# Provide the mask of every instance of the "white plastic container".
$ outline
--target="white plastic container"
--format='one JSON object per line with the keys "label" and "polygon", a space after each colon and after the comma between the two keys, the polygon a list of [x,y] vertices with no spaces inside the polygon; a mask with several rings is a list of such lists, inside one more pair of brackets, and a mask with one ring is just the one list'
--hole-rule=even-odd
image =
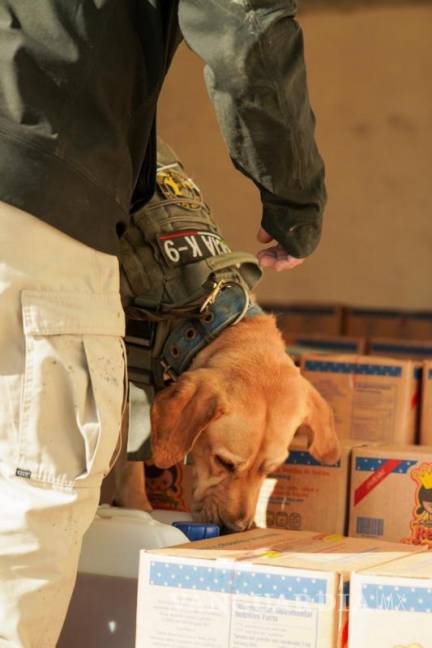
{"label": "white plastic container", "polygon": [[[94,521],[84,536],[78,571],[77,580],[69,610],[57,648],[74,648],[81,646],[88,648],[134,648],[135,642],[136,602],[139,555],[141,549],[159,548],[188,542],[186,536],[179,530],[169,525],[171,521],[192,519],[189,514],[163,511],[150,514],[141,511],[115,508],[104,505],[99,508]],[[155,518],[163,518],[168,524],[162,522]]]}

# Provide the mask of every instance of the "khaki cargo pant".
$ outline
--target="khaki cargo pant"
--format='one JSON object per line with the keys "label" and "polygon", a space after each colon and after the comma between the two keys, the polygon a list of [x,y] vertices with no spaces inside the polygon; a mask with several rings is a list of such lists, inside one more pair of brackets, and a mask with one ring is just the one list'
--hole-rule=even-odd
{"label": "khaki cargo pant", "polygon": [[124,394],[124,319],[119,296],[119,272],[116,258],[96,251],[72,239],[30,215],[0,202],[0,647],[53,648],[59,635],[73,588],[82,537],[93,518],[98,503],[101,480],[107,470],[118,442]]}

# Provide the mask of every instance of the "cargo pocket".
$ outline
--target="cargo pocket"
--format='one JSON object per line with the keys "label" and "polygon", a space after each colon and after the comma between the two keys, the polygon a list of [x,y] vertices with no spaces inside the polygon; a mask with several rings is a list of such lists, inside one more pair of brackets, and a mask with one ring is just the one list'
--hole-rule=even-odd
{"label": "cargo pocket", "polygon": [[22,310],[25,341],[25,364],[18,435],[16,476],[66,486],[92,486],[98,484],[107,472],[119,439],[126,387],[124,346],[122,338],[124,334],[124,316],[119,296],[115,294],[88,294],[23,291],[22,296]]}

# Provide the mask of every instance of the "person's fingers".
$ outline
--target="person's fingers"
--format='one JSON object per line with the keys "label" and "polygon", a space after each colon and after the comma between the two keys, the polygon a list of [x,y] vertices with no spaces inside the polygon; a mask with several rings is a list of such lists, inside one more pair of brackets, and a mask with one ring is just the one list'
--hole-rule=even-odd
{"label": "person's fingers", "polygon": [[297,259],[292,257],[288,257],[287,259],[280,260],[276,260],[273,264],[273,269],[277,272],[289,270],[292,270],[300,265],[304,262],[304,259]]}
{"label": "person's fingers", "polygon": [[257,233],[257,240],[260,242],[265,244],[271,242],[274,238],[266,232],[262,227],[260,227]]}
{"label": "person's fingers", "polygon": [[270,267],[275,263],[276,259],[275,255],[270,254],[266,254],[266,252],[262,250],[257,254],[257,258],[259,263],[263,268],[266,267]]}
{"label": "person's fingers", "polygon": [[271,268],[276,271],[291,270],[303,263],[304,259],[300,259],[290,256],[282,247],[278,245],[258,251],[257,256],[259,262],[262,267]]}
{"label": "person's fingers", "polygon": [[275,259],[278,257],[274,248],[267,248],[258,251],[257,254],[258,259],[262,258],[263,257],[270,257]]}
{"label": "person's fingers", "polygon": [[275,255],[277,259],[281,260],[285,260],[291,258],[293,258],[279,245],[275,247]]}

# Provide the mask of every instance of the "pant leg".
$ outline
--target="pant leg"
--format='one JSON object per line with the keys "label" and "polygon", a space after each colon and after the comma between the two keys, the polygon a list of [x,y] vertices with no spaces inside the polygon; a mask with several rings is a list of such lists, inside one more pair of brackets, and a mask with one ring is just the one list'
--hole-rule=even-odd
{"label": "pant leg", "polygon": [[64,620],[74,583],[82,537],[93,518],[98,503],[101,480],[106,473],[118,440],[124,396],[124,319],[119,294],[119,277],[117,259],[89,248],[28,214],[0,202],[0,573],[0,647],[54,648]]}

